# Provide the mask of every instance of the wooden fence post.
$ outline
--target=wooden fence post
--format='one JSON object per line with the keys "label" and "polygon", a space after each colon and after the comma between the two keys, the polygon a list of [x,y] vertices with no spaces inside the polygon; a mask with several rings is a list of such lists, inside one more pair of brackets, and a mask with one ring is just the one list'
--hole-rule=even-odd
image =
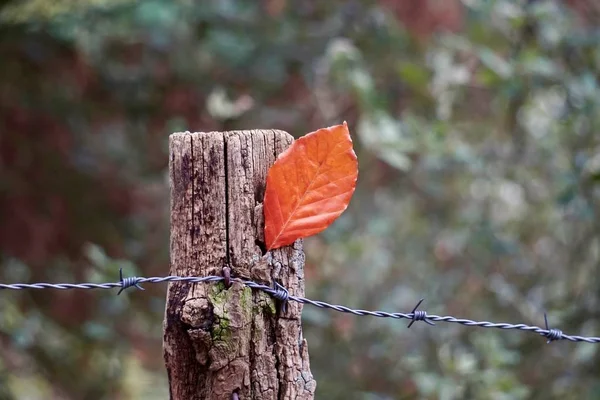
{"label": "wooden fence post", "polygon": [[[276,279],[294,295],[304,295],[304,256],[301,239],[292,246],[272,251],[268,262],[262,257],[263,239],[263,224],[262,203],[267,172],[278,154],[287,148],[294,139],[286,132],[275,130],[196,133],[175,133],[170,136],[171,232],[170,249],[170,271],[171,275],[190,276],[222,275],[222,267],[229,266],[233,275],[269,285]],[[234,392],[241,399],[313,399],[316,385],[309,368],[308,349],[301,332],[301,304],[290,302],[284,314],[278,309],[274,300],[264,292],[254,291],[235,282],[229,290],[221,283],[169,283],[164,323],[164,353],[170,388],[170,398],[175,400],[212,399],[231,400]]]}

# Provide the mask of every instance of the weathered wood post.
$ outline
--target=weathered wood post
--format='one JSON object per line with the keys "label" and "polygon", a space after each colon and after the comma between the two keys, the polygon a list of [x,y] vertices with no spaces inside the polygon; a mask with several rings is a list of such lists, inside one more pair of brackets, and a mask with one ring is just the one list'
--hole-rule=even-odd
{"label": "weathered wood post", "polygon": [[[170,250],[170,271],[171,275],[190,276],[222,275],[222,267],[229,266],[233,276],[271,285],[273,277],[294,295],[304,295],[304,255],[300,239],[294,245],[272,251],[272,263],[265,262],[263,257],[263,227],[262,202],[267,171],[278,155],[292,143],[293,138],[285,132],[276,130],[241,131],[200,133],[175,133],[170,136],[171,231]],[[173,283],[169,285],[164,324],[164,353],[172,400],[213,399],[232,399],[232,394],[237,393],[240,399],[313,399],[316,384],[310,371],[307,345],[301,334],[301,304],[290,302],[285,313],[281,314],[271,296],[235,283],[228,289],[221,283]]]}

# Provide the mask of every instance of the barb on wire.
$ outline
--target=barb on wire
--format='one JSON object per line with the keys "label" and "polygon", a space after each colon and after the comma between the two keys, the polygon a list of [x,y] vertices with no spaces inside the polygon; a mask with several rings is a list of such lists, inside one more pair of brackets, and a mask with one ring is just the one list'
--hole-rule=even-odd
{"label": "barb on wire", "polygon": [[277,283],[272,287],[252,281],[238,278],[218,276],[192,277],[173,276],[157,277],[132,277],[124,278],[120,271],[120,281],[104,283],[24,283],[6,284],[0,283],[0,290],[55,289],[59,290],[82,289],[107,289],[120,288],[119,293],[128,288],[134,286],[142,290],[140,284],[147,283],[180,282],[193,283],[226,282],[238,282],[252,289],[263,291],[282,302],[282,311],[285,312],[285,305],[290,301],[359,316],[369,316],[382,318],[403,319],[410,320],[409,327],[416,321],[423,321],[430,325],[434,325],[438,322],[456,323],[464,326],[508,330],[518,330],[535,333],[546,338],[548,343],[553,341],[564,340],[573,342],[600,343],[600,337],[591,337],[565,334],[559,329],[549,328],[546,314],[544,314],[545,328],[523,324],[497,323],[486,321],[478,321],[450,316],[431,315],[422,310],[417,310],[423,300],[422,298],[410,313],[375,311],[356,309],[341,305],[331,304],[323,301],[313,300],[304,297],[291,295],[287,289]]}
{"label": "barb on wire", "polygon": [[133,286],[140,290],[145,290],[139,284],[139,279],[141,278],[135,277],[129,277],[124,279],[123,276],[122,268],[120,268],[119,271],[119,275],[121,286],[120,290],[118,291],[117,295],[120,295],[123,291],[129,287]]}
{"label": "barb on wire", "polygon": [[561,330],[555,329],[550,329],[549,327],[546,313],[544,313],[544,317],[545,325],[547,333],[543,335],[548,338],[547,344],[548,342],[548,344],[555,340],[559,340],[562,338],[563,334]]}
{"label": "barb on wire", "polygon": [[408,328],[410,328],[415,322],[419,321],[423,321],[429,325],[435,326],[435,323],[432,322],[427,319],[428,317],[426,311],[418,310],[417,311],[418,308],[424,300],[425,299],[420,299],[419,301],[413,309],[411,313],[413,315],[412,317],[412,321],[408,324]]}
{"label": "barb on wire", "polygon": [[287,309],[287,304],[290,296],[288,290],[277,282],[275,280],[274,282],[274,286],[272,296],[280,302],[280,308],[281,312],[285,314]]}

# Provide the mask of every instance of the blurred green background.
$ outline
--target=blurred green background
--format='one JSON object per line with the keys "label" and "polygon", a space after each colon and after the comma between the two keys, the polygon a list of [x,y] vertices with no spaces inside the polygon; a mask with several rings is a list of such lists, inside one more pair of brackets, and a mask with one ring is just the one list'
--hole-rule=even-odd
{"label": "blurred green background", "polygon": [[[545,310],[553,326],[571,334],[600,335],[600,8],[598,0],[364,0],[247,0],[1,0],[0,13],[0,282],[117,281],[119,266],[129,275],[165,275],[168,271],[168,135],[173,132],[265,128],[281,128],[296,136],[348,120],[360,163],[358,188],[347,212],[324,233],[305,241],[308,297],[360,308],[407,312],[423,296],[427,312],[476,319],[542,325]],[[600,399],[600,345],[552,343],[529,333],[477,329],[440,323],[435,328],[422,324],[362,318],[306,307],[303,318],[319,399]],[[166,285],[146,285],[146,292],[70,291],[0,292],[0,399],[166,399],[168,395],[161,345]]]}

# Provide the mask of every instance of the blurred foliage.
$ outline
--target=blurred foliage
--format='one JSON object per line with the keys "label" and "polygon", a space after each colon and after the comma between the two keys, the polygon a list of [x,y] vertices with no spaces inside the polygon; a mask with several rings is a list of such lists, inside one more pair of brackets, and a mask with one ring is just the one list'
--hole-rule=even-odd
{"label": "blurred foliage", "polygon": [[[161,275],[168,271],[168,134],[174,131],[279,128],[297,135],[347,119],[354,135],[360,164],[359,187],[347,212],[327,232],[306,241],[308,296],[360,308],[408,310],[423,296],[427,312],[488,320],[541,324],[546,310],[553,325],[570,333],[599,334],[600,215],[600,8],[596,0],[423,0],[320,1],[162,0],[13,0],[0,3],[0,281],[114,281],[121,266],[128,274]],[[435,328],[418,323],[407,332],[406,324],[337,314],[307,307],[302,314],[320,399],[531,399],[600,397],[600,356],[595,345],[546,342],[525,333],[488,331],[440,324]],[[162,399],[168,397],[161,348],[165,287],[149,286],[143,294],[131,292],[116,298],[113,293],[87,291],[2,293],[0,300],[0,399]]]}

